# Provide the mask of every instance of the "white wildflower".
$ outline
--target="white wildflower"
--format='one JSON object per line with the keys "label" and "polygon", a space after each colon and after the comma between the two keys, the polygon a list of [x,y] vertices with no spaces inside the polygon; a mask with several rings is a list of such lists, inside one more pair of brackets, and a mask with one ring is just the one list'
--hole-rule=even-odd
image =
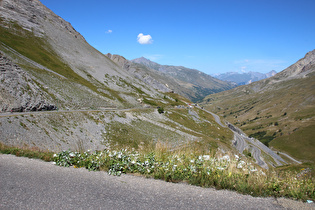
{"label": "white wildflower", "polygon": [[203,155],[204,160],[210,160],[210,155]]}
{"label": "white wildflower", "polygon": [[243,168],[244,165],[246,164],[245,161],[240,161],[237,166],[238,169]]}
{"label": "white wildflower", "polygon": [[251,169],[250,168],[250,172],[256,172],[258,170],[255,168]]}
{"label": "white wildflower", "polygon": [[229,155],[226,155],[221,158],[219,159],[221,160],[228,161],[229,163],[230,159]]}

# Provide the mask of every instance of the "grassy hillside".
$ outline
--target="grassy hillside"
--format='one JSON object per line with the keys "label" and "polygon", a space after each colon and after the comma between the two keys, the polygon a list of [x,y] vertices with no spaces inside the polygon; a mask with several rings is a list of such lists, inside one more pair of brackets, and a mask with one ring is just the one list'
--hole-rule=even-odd
{"label": "grassy hillside", "polygon": [[205,98],[203,105],[208,109],[213,111],[221,115],[228,121],[241,128],[247,134],[260,140],[265,144],[275,149],[283,151],[288,153],[294,157],[304,161],[313,161],[315,157],[314,125],[315,125],[315,73],[310,73],[307,77],[282,81],[268,85],[273,81],[268,79],[249,85],[241,86],[231,90],[216,94],[211,95]]}

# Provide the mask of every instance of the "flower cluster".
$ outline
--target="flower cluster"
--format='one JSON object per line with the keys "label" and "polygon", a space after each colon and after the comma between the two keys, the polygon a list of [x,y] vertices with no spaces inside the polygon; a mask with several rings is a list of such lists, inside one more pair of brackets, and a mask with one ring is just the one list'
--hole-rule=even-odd
{"label": "flower cluster", "polygon": [[237,166],[236,168],[252,172],[257,170],[239,158],[236,158],[231,161],[230,157],[227,155],[220,158],[211,157],[210,155],[195,156],[192,154],[188,155],[171,155],[163,161],[153,153],[145,154],[141,154],[137,152],[124,149],[119,151],[104,150],[104,151],[87,152],[81,153],[69,151],[63,151],[53,156],[56,165],[68,167],[71,166],[80,167],[84,167],[90,170],[100,170],[100,168],[107,170],[110,175],[121,175],[121,173],[129,173],[152,174],[155,172],[162,172],[170,175],[181,174],[181,178],[188,177],[195,173],[199,173],[204,170],[208,175],[214,171],[219,171],[228,170],[233,165]]}
{"label": "flower cluster", "polygon": [[105,170],[111,175],[120,175],[123,173],[137,173],[163,180],[174,182],[184,181],[194,185],[203,186],[207,187],[212,186],[221,189],[229,189],[253,195],[268,196],[286,196],[301,199],[315,199],[315,186],[314,181],[303,176],[302,179],[293,175],[288,175],[281,178],[274,172],[269,172],[267,176],[263,171],[259,170],[243,159],[236,155],[232,157],[228,155],[221,157],[216,157],[208,155],[182,154],[173,154],[169,152],[164,153],[156,152],[147,153],[143,154],[135,151],[129,151],[125,149],[117,151],[108,149],[103,151],[87,152],[81,153],[69,151],[63,151],[53,156],[56,165],[68,167],[70,166],[79,167],[84,167],[90,170]]}

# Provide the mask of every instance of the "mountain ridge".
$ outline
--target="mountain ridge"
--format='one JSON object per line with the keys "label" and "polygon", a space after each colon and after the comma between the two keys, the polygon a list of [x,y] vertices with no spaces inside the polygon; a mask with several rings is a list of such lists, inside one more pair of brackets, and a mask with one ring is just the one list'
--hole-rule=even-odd
{"label": "mountain ridge", "polygon": [[157,70],[170,76],[175,79],[180,81],[181,85],[189,89],[195,93],[195,95],[187,95],[193,102],[197,102],[207,95],[218,92],[230,89],[236,86],[231,83],[222,81],[204,73],[195,69],[191,69],[181,66],[162,65],[143,57],[135,59],[131,60],[134,64],[135,63],[141,64],[151,69]]}
{"label": "mountain ridge", "polygon": [[249,84],[253,82],[268,78],[275,75],[277,72],[274,70],[271,71],[265,74],[257,72],[252,72],[252,71],[244,73],[232,72],[228,72],[220,74],[217,74],[213,75],[214,77],[224,81],[227,81],[236,83],[238,85],[244,85]]}

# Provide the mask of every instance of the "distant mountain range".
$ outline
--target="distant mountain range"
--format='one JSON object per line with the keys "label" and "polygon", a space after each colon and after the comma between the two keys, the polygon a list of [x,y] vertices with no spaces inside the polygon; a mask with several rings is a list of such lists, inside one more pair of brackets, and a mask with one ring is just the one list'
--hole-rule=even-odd
{"label": "distant mountain range", "polygon": [[253,72],[251,71],[246,73],[230,72],[220,74],[216,74],[212,76],[216,78],[225,81],[233,82],[237,84],[238,85],[244,85],[249,84],[253,82],[268,78],[275,75],[277,72],[274,70],[271,71],[265,74],[257,72]]}
{"label": "distant mountain range", "polygon": [[168,77],[172,78],[178,82],[181,86],[181,90],[177,90],[179,94],[181,94],[188,98],[194,102],[200,101],[207,95],[227,90],[228,90],[237,86],[230,82],[223,81],[195,69],[192,69],[181,66],[162,65],[149,60],[143,57],[131,60],[133,63],[140,64],[147,67],[147,68],[152,69],[158,71],[162,73]]}

